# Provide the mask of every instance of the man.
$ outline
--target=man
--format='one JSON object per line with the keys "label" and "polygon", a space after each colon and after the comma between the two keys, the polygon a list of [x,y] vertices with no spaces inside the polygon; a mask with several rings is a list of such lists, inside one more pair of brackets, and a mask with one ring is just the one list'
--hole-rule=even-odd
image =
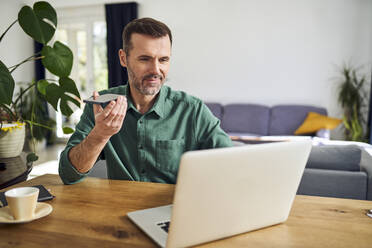
{"label": "man", "polygon": [[[119,49],[119,57],[121,65],[127,68],[129,81],[127,85],[104,90],[100,94],[113,93],[122,95],[116,101],[112,101],[104,106],[87,104],[74,133],[69,140],[65,149],[61,154],[59,169],[60,176],[65,184],[71,184],[80,181],[87,175],[103,151],[107,164],[107,174],[110,179],[119,179],[171,183],[175,183],[181,154],[186,151],[231,146],[231,139],[221,130],[219,120],[213,116],[206,106],[198,99],[183,92],[174,91],[167,86],[163,85],[169,70],[171,53],[172,37],[171,32],[165,24],[150,18],[136,19],[128,24],[123,31],[123,49]],[[100,95],[94,91],[94,97]]]}

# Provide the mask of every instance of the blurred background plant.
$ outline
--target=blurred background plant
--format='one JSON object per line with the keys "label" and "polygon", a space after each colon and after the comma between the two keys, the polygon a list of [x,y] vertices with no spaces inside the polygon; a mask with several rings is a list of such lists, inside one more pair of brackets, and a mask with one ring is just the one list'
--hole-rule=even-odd
{"label": "blurred background plant", "polygon": [[338,101],[343,109],[343,123],[345,128],[344,133],[346,140],[355,141],[365,142],[368,140],[367,133],[367,120],[368,96],[369,98],[368,87],[369,83],[366,75],[360,73],[361,67],[357,68],[350,65],[344,64],[341,70],[342,77],[340,78],[339,83],[340,83],[338,91]]}

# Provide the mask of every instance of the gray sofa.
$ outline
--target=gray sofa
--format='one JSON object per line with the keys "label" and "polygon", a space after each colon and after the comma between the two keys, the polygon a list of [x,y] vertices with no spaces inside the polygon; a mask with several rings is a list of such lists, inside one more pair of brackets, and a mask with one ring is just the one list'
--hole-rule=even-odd
{"label": "gray sofa", "polygon": [[[323,115],[327,115],[327,111],[325,108],[305,105],[277,105],[272,107],[254,104],[231,104],[223,105],[216,103],[208,102],[206,104],[214,115],[220,120],[222,129],[230,135],[235,136],[243,136],[258,135],[262,136],[273,135],[293,135],[295,130],[302,124],[309,112],[315,112]],[[322,133],[321,137],[329,134],[323,131],[318,133],[318,137]]]}
{"label": "gray sofa", "polygon": [[[370,155],[362,148],[354,145],[348,146],[333,145],[331,146],[313,146],[301,183],[298,190],[298,194],[333,197],[369,200],[372,200],[372,160]],[[309,112],[315,112],[323,115],[327,115],[326,108],[304,105],[278,105],[271,107],[254,104],[232,104],[222,105],[218,103],[205,103],[211,111],[221,122],[221,128],[231,136],[256,136],[279,135],[294,135],[294,131],[302,124]],[[324,137],[329,137],[329,132],[321,131],[310,135]]]}
{"label": "gray sofa", "polygon": [[325,146],[313,146],[297,193],[299,194],[320,196],[355,199],[368,200],[372,200],[372,156],[364,150],[364,148],[354,145],[327,145]]}

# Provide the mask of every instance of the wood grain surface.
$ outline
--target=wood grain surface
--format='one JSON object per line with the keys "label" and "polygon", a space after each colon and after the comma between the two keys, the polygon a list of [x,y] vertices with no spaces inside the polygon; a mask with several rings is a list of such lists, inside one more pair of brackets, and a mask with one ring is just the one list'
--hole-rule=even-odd
{"label": "wood grain surface", "polygon": [[[170,204],[173,198],[174,185],[88,178],[81,182],[74,185],[64,185],[57,175],[44,175],[6,189],[19,186],[43,184],[57,198],[47,202],[53,206],[53,211],[49,216],[24,224],[0,224],[0,247],[128,247],[156,247],[152,241],[127,218],[126,213],[131,211]],[[205,244],[199,247],[367,247],[372,247],[372,218],[366,217],[366,211],[372,208],[372,201],[365,201],[307,196],[296,196],[294,204],[289,218],[285,223],[266,228],[260,230]],[[276,207],[274,202],[272,207]]]}

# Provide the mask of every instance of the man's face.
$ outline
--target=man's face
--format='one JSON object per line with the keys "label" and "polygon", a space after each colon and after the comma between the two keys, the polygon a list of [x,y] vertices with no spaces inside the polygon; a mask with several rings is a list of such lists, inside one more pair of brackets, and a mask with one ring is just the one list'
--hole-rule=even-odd
{"label": "man's face", "polygon": [[162,85],[163,85],[169,70],[171,51],[171,45],[169,37],[165,36],[160,38],[154,38],[150,36],[135,33],[131,35],[132,50],[130,50],[128,55],[120,48],[119,54],[121,65],[127,68],[130,87],[143,95],[155,95],[159,92]]}

